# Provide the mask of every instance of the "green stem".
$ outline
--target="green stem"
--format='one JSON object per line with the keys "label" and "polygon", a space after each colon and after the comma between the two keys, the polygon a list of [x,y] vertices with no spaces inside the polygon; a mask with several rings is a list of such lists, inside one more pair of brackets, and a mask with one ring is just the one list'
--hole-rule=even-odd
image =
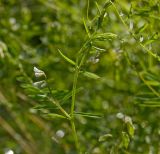
{"label": "green stem", "polygon": [[[85,42],[82,46],[80,50],[78,52],[76,61],[75,70],[73,82],[72,93],[72,100],[71,107],[70,120],[72,129],[73,137],[74,135],[75,145],[77,150],[79,154],[81,154],[81,152],[78,139],[76,129],[75,127],[74,116],[75,105],[76,91],[78,78],[79,72],[84,60],[85,56],[85,55],[86,54],[82,53],[85,49],[87,45],[91,40],[91,38]],[[79,63],[79,60],[80,54],[82,54],[82,56]]]}
{"label": "green stem", "polygon": [[60,102],[58,102],[51,98],[49,98],[50,101],[57,106],[60,111],[70,120],[71,118],[69,114],[65,111],[59,103]]}
{"label": "green stem", "polygon": [[80,61],[80,65],[78,65],[79,61],[79,54],[84,50],[85,46],[87,43],[86,41],[80,50],[79,49],[78,55],[76,61],[75,72],[73,81],[72,96],[71,112],[70,114],[71,118],[70,123],[71,121],[72,132],[74,137],[75,143],[76,148],[79,154],[81,153],[79,146],[79,143],[76,131],[74,120],[74,115],[75,105],[76,91],[78,78],[80,67],[81,67],[84,56],[82,56],[82,59]]}
{"label": "green stem", "polygon": [[75,71],[73,83],[72,94],[72,98],[71,111],[71,116],[73,119],[74,115],[75,101],[76,93],[77,81],[78,79],[79,69],[77,65],[76,66],[76,70]]}
{"label": "green stem", "polygon": [[77,148],[78,153],[80,153],[79,146],[79,144],[77,135],[75,127],[74,118],[74,113],[75,105],[76,91],[78,77],[79,71],[78,63],[78,59],[77,57],[75,71],[73,83],[72,94],[72,98],[71,111],[71,115],[70,113],[71,118],[70,122],[71,122],[72,131],[75,142],[76,150]]}
{"label": "green stem", "polygon": [[73,135],[75,141],[75,145],[77,150],[79,154],[81,154],[80,150],[79,143],[76,130],[74,120],[73,118],[70,122],[71,122],[71,126]]}
{"label": "green stem", "polygon": [[[60,102],[55,101],[53,98],[48,97],[48,101],[49,100],[58,107],[59,110],[69,119],[71,119],[70,115],[64,110],[66,109],[62,109],[64,108],[58,103]],[[48,89],[51,96],[52,97],[52,91],[47,80],[46,74],[45,76],[46,80]]]}

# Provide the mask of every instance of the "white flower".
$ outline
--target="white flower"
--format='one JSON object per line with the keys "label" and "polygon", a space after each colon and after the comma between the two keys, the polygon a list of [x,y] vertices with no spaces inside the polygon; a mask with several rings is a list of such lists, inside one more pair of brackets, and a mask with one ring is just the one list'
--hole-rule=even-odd
{"label": "white flower", "polygon": [[46,82],[44,80],[42,81],[34,82],[33,85],[34,86],[38,88],[44,88],[46,86]]}
{"label": "white flower", "polygon": [[35,73],[35,77],[37,77],[37,78],[45,75],[43,74],[45,73]]}
{"label": "white flower", "polygon": [[132,120],[131,117],[127,116],[125,116],[124,121],[125,123],[129,123],[132,124]]}
{"label": "white flower", "polygon": [[39,68],[34,67],[34,70],[33,68],[35,75],[35,77],[38,77],[36,78],[44,76],[46,77],[45,73],[41,70],[37,69]]}
{"label": "white flower", "polygon": [[43,73],[43,71],[38,69],[39,68],[34,67],[34,72],[37,73]]}
{"label": "white flower", "polygon": [[139,40],[141,42],[143,42],[144,39],[142,35]]}

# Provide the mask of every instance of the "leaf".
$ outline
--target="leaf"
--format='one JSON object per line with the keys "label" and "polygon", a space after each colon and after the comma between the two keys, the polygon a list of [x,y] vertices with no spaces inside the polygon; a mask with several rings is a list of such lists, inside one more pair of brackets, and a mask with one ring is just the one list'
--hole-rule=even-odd
{"label": "leaf", "polygon": [[85,21],[84,17],[83,20],[83,21],[85,29],[89,38],[90,38],[90,33]]}
{"label": "leaf", "polygon": [[32,94],[34,95],[31,94],[29,95],[28,96],[37,101],[48,101],[47,95],[45,94],[38,94],[36,95]]}
{"label": "leaf", "polygon": [[150,100],[152,101],[146,101],[139,104],[140,105],[148,107],[160,107],[160,101],[154,101]]}
{"label": "leaf", "polygon": [[97,2],[95,2],[98,12],[99,16],[101,13],[100,8]]}
{"label": "leaf", "polygon": [[[67,94],[63,97],[61,101],[62,103],[69,99],[71,96],[72,98],[72,91],[69,91],[71,92],[67,92],[69,93]],[[83,88],[81,87],[77,89],[76,90],[76,94],[80,92]]]}
{"label": "leaf", "polygon": [[136,34],[141,33],[148,27],[148,24],[145,24],[139,28],[135,31]]}
{"label": "leaf", "polygon": [[[156,95],[150,91],[149,90],[145,92],[145,90],[142,86],[143,89],[140,89],[140,93],[139,91],[135,97],[134,95],[135,104],[142,106],[151,107],[160,107],[160,97]],[[143,90],[144,92],[141,91]]]}
{"label": "leaf", "polygon": [[65,119],[67,118],[59,114],[53,113],[48,113],[50,114],[46,114],[45,117],[52,118],[61,118]]}
{"label": "leaf", "polygon": [[70,93],[72,93],[68,90],[53,90],[51,91],[52,93],[52,97],[60,101],[63,100],[64,97]]}
{"label": "leaf", "polygon": [[103,142],[109,139],[110,138],[112,138],[112,134],[106,134],[102,136],[100,136],[98,141],[101,142]]}
{"label": "leaf", "polygon": [[148,107],[146,106],[151,107],[160,107],[160,98],[158,97],[151,98],[145,97],[135,97],[135,103],[141,106],[145,106]]}
{"label": "leaf", "polygon": [[143,103],[139,104],[139,106],[146,107],[160,107],[160,104],[155,103],[154,105],[154,103],[148,104]]}
{"label": "leaf", "polygon": [[90,118],[102,118],[102,115],[98,114],[87,113],[81,112],[74,112],[75,115],[78,115]]}
{"label": "leaf", "polygon": [[155,81],[153,81],[149,80],[151,81],[146,81],[146,84],[153,86],[160,86],[160,82],[158,81],[153,80]]}
{"label": "leaf", "polygon": [[126,132],[122,132],[122,140],[120,146],[126,148],[127,149],[129,145],[130,141],[128,134]]}
{"label": "leaf", "polygon": [[116,38],[118,36],[116,34],[110,33],[100,33],[102,34],[98,34],[94,35],[92,39],[96,41],[103,41]]}
{"label": "leaf", "polygon": [[134,133],[135,129],[133,124],[131,122],[127,122],[127,130],[129,135],[133,138],[134,137]]}
{"label": "leaf", "polygon": [[33,109],[39,110],[44,109],[53,109],[54,108],[52,104],[45,104],[47,103],[40,105],[39,104],[33,107]]}
{"label": "leaf", "polygon": [[18,82],[25,83],[29,82],[25,76],[17,76],[16,79]]}
{"label": "leaf", "polygon": [[156,41],[157,40],[150,39],[146,41],[145,42],[144,44],[145,46],[152,43]]}
{"label": "leaf", "polygon": [[102,10],[98,18],[97,25],[98,30],[101,26],[103,22],[106,11],[107,8],[112,4],[111,1],[107,1],[104,5]]}
{"label": "leaf", "polygon": [[93,73],[85,71],[86,72],[82,72],[83,75],[90,78],[95,79],[100,79],[100,76],[97,75]]}
{"label": "leaf", "polygon": [[141,84],[139,90],[138,89],[137,93],[134,98],[136,104],[141,105],[139,106],[154,107],[160,107],[160,97],[159,93],[160,87],[160,82],[158,74],[156,74],[152,72],[148,71],[150,72],[148,72],[145,71],[140,73],[141,77],[144,79],[145,83]]}
{"label": "leaf", "polygon": [[[52,90],[52,97],[55,98],[61,102],[65,102],[66,101],[71,97],[72,97],[72,91],[66,90]],[[80,92],[82,89],[83,88],[78,88],[77,90],[76,88],[76,93]]]}
{"label": "leaf", "polygon": [[75,62],[67,57],[58,49],[58,51],[60,54],[66,61],[75,66],[76,65]]}
{"label": "leaf", "polygon": [[157,74],[153,74],[152,72],[141,72],[140,74],[147,80],[152,80],[152,81],[156,80],[160,82],[159,77]]}
{"label": "leaf", "polygon": [[42,88],[46,87],[47,84],[45,80],[41,80],[43,81],[34,82],[33,85],[34,87],[38,88]]}

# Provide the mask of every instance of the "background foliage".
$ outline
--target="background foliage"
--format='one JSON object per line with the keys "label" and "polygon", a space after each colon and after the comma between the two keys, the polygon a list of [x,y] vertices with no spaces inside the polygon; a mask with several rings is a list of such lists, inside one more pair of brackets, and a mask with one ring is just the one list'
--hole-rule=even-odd
{"label": "background foliage", "polygon": [[[65,97],[70,95],[72,89],[74,68],[65,61],[58,51],[59,48],[68,58],[75,60],[77,52],[87,38],[83,20],[84,18],[89,28],[93,18],[97,17],[98,11],[97,6],[101,11],[106,0],[90,1],[88,10],[88,1],[80,0],[25,0],[0,0],[0,89],[0,153],[6,153],[11,149],[17,154],[52,154],[67,154],[76,153],[72,134],[71,133],[70,125],[66,119],[49,118],[45,115],[49,113],[59,113],[56,107],[43,99],[34,95],[37,91],[33,88],[32,84],[38,80],[34,76],[33,67],[36,66],[45,72],[50,86],[56,99],[62,101],[62,106],[69,112],[71,99],[63,100]],[[102,153],[160,154],[160,122],[159,124],[160,112],[159,108],[160,87],[159,72],[160,74],[159,60],[159,50],[160,8],[158,0],[152,0],[130,1],[125,0],[118,1],[106,9],[105,17],[102,26],[99,30],[100,33],[112,32],[118,36],[116,39],[96,43],[97,48],[93,49],[88,56],[85,64],[83,70],[95,73],[101,77],[98,81],[81,75],[78,80],[78,87],[76,99],[76,112],[101,114],[102,118],[88,118],[84,116],[76,116],[76,128],[81,148],[83,153],[104,154]],[[64,137],[59,136],[58,132],[64,133]],[[90,30],[91,32],[96,26],[96,22]]]}

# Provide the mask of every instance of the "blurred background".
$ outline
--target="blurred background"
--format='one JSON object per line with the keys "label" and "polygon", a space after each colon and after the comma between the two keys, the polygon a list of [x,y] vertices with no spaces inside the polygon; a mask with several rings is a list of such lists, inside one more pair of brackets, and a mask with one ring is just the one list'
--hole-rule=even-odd
{"label": "blurred background", "polygon": [[[73,138],[71,131],[70,125],[66,119],[46,118],[43,113],[57,113],[57,109],[51,105],[44,108],[45,100],[41,101],[32,98],[28,93],[25,82],[36,82],[37,80],[34,76],[33,67],[35,66],[45,72],[49,81],[50,86],[55,93],[55,98],[60,99],[72,90],[73,78],[73,67],[64,60],[57,51],[58,48],[67,56],[75,60],[76,54],[83,44],[87,37],[83,22],[83,17],[86,21],[88,27],[92,19],[98,15],[97,7],[101,10],[106,0],[89,1],[88,18],[87,15],[88,1],[80,0],[0,0],[0,153],[5,154],[76,154]],[[79,91],[76,97],[76,112],[99,113],[104,116],[99,119],[88,118],[81,116],[76,116],[76,127],[78,136],[83,153],[96,154],[104,154],[114,152],[120,154],[160,154],[160,116],[159,103],[160,81],[159,76],[160,70],[158,56],[159,52],[160,6],[158,0],[152,0],[130,1],[125,0],[115,2],[119,15],[113,6],[107,8],[102,28],[99,30],[101,33],[110,32],[117,34],[118,38],[111,41],[106,41],[96,44],[103,52],[98,52],[96,48],[89,56],[83,69],[97,74],[102,78],[95,80],[80,76],[78,82]],[[123,116],[130,117],[134,126],[134,136],[130,138],[130,142],[128,146],[120,147],[117,152],[115,149],[121,139],[121,132],[126,130]],[[111,134],[112,138],[103,142],[99,141],[99,137],[105,134]],[[69,98],[62,106],[69,112],[71,99]],[[125,27],[119,17],[124,19],[128,27]],[[153,52],[147,52],[140,44],[145,44],[146,49]],[[130,32],[135,34],[135,39]],[[42,106],[38,105],[43,102]]]}

